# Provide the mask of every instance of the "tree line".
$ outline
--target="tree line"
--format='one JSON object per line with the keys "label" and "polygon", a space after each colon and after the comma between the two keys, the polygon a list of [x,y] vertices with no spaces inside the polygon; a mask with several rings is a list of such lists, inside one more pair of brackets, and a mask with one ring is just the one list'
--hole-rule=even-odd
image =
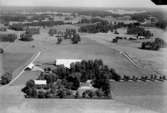
{"label": "tree line", "polygon": [[160,49],[161,48],[163,48],[167,46],[166,42],[162,39],[160,38],[155,38],[154,41],[150,41],[144,42],[141,43],[141,49],[152,50],[156,50],[156,51]]}

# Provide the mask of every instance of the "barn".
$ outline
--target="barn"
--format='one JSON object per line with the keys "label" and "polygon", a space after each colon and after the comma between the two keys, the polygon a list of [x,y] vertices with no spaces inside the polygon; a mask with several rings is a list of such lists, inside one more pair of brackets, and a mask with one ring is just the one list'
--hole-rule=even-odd
{"label": "barn", "polygon": [[56,59],[56,65],[63,65],[68,68],[70,68],[70,64],[72,63],[81,62],[83,60],[79,59]]}

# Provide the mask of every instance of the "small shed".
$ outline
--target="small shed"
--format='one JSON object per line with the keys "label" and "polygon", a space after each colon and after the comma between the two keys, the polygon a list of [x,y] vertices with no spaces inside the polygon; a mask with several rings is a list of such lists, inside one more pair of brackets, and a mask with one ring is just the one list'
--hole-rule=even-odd
{"label": "small shed", "polygon": [[35,64],[31,63],[25,68],[25,71],[29,71],[33,69],[34,65]]}

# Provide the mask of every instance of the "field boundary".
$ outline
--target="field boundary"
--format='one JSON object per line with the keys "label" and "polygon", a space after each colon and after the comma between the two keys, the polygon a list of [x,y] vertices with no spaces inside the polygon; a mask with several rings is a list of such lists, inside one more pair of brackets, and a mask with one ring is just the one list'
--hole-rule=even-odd
{"label": "field boundary", "polygon": [[[30,60],[28,60],[25,64],[14,71],[15,74],[20,68],[23,68],[21,72],[20,70],[20,73],[13,79],[11,80],[13,81],[9,81],[11,82],[7,85],[10,85],[16,80],[23,74],[24,70],[25,69],[27,65],[32,63],[40,56],[41,52],[37,52],[39,53],[33,55]],[[27,62],[31,61],[30,62],[30,63]]]}

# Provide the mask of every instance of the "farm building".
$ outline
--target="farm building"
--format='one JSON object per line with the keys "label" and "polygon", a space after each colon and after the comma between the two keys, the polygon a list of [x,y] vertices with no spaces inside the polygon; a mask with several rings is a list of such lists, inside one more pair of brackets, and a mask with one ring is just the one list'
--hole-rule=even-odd
{"label": "farm building", "polygon": [[56,59],[56,65],[63,65],[68,68],[70,68],[70,64],[72,63],[81,62],[83,60],[79,59]]}
{"label": "farm building", "polygon": [[35,85],[46,85],[47,84],[46,80],[34,80]]}
{"label": "farm building", "polygon": [[43,72],[45,71],[41,68],[37,66],[36,66],[32,63],[31,63],[23,70],[28,71],[38,71]]}

